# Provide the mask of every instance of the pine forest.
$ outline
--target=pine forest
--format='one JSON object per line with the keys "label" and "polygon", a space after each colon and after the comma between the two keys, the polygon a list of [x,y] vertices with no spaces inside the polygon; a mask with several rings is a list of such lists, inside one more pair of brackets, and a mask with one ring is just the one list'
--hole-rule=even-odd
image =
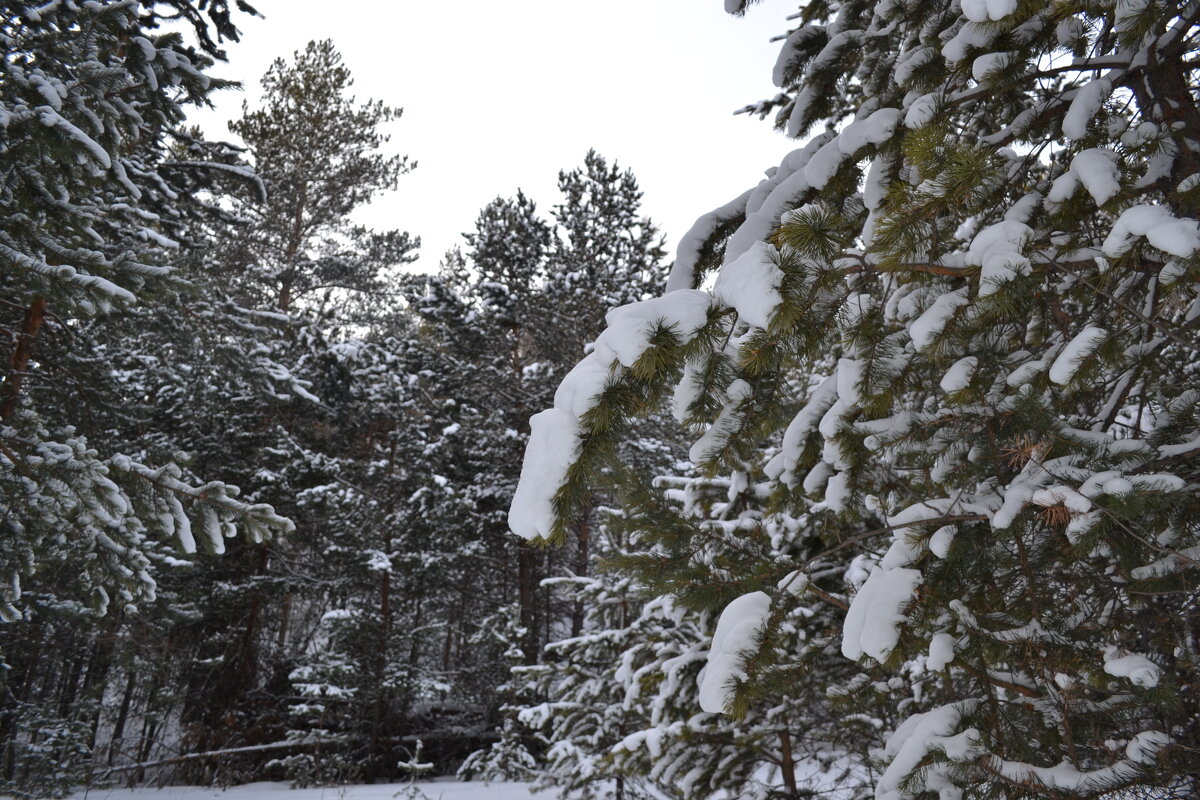
{"label": "pine forest", "polygon": [[[417,218],[379,227],[361,221],[440,158],[504,159],[494,153],[405,154],[404,86],[421,81],[457,97],[463,113],[438,125],[492,135],[468,110],[476,87],[421,73],[380,99],[355,87],[354,49],[320,37],[246,75],[232,56],[283,19],[242,0],[0,0],[0,620],[0,797],[134,797],[130,789],[213,786],[243,800],[382,787],[378,798],[527,797],[591,800],[1178,799],[1200,797],[1200,0],[723,0],[692,1],[663,39],[689,36],[687,14],[712,4],[733,35],[758,14],[777,21],[774,38],[753,41],[772,74],[747,74],[738,126],[770,128],[787,149],[740,178],[744,193],[674,199],[692,227],[668,231],[626,156],[591,142],[551,170],[517,163],[526,181],[449,224],[463,232],[445,252],[430,252]],[[707,133],[676,106],[674,131],[659,133],[632,108],[607,124],[644,131],[663,152]],[[361,3],[352,11],[363,28],[399,24],[411,4]],[[689,75],[666,61],[646,80],[666,96]],[[559,1],[583,25],[615,10]],[[538,22],[522,5],[495,4],[519,26]],[[211,108],[231,109],[227,126],[200,125]],[[720,168],[719,150],[696,173]]]}

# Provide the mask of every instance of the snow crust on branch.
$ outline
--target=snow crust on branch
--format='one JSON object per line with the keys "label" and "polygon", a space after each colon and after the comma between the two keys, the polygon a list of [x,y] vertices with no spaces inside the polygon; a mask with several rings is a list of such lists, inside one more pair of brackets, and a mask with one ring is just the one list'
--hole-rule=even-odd
{"label": "snow crust on branch", "polygon": [[736,310],[741,318],[755,327],[766,329],[775,310],[783,300],[779,290],[784,275],[776,262],[778,257],[774,247],[765,242],[756,242],[733,262],[725,264],[720,271],[713,289],[713,295],[719,302]]}
{"label": "snow crust on branch", "polygon": [[[979,702],[974,700],[966,700],[945,705],[907,718],[888,739],[883,749],[883,755],[891,760],[876,786],[875,800],[901,800],[914,794],[912,789],[905,785],[931,751],[941,751],[951,762],[970,760],[977,751],[980,739],[979,732],[972,727],[954,734],[963,717],[973,713]],[[952,788],[953,784],[948,779],[945,765],[935,765],[920,774],[918,790],[935,791]]]}
{"label": "snow crust on branch", "polygon": [[1188,218],[1177,218],[1165,207],[1149,204],[1138,204],[1125,209],[1118,218],[1102,245],[1103,254],[1115,259],[1129,252],[1139,237],[1145,237],[1153,247],[1181,258],[1189,258],[1200,249],[1200,221]]}
{"label": "snow crust on branch", "polygon": [[852,601],[843,625],[841,652],[847,658],[856,660],[867,654],[879,662],[884,662],[900,640],[900,626],[904,621],[906,608],[912,601],[916,590],[923,580],[922,573],[918,569],[877,567],[873,570]]}
{"label": "snow crust on branch", "polygon": [[533,416],[530,421],[531,430],[522,465],[521,473],[508,514],[510,530],[526,539],[551,538],[555,517],[553,497],[566,481],[568,469],[577,458],[583,433],[582,418],[595,404],[609,382],[620,369],[631,367],[652,345],[652,338],[659,329],[669,330],[682,344],[690,341],[706,323],[712,300],[708,292],[683,289],[662,296],[613,309],[606,316],[607,328],[595,341],[592,352],[575,366],[564,378],[555,393],[554,406]]}
{"label": "snow crust on branch", "polygon": [[737,680],[746,678],[742,668],[742,653],[752,649],[770,610],[770,596],[760,591],[740,596],[728,604],[721,615],[714,633],[706,665],[698,677],[699,701],[702,710],[711,713],[723,713],[731,701]]}

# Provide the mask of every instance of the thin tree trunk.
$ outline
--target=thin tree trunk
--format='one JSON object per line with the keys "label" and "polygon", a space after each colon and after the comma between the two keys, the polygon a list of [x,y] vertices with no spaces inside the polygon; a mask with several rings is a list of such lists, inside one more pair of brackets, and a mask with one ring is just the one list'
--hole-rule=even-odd
{"label": "thin tree trunk", "polygon": [[118,714],[109,743],[107,758],[107,766],[112,766],[115,757],[119,750],[124,734],[124,730],[127,720],[132,698],[136,685],[136,671],[130,666],[124,692]]}
{"label": "thin tree trunk", "polygon": [[390,573],[384,570],[381,575],[381,593],[380,606],[381,628],[381,642],[373,669],[376,690],[375,701],[372,714],[371,737],[371,756],[369,762],[368,783],[374,783],[380,768],[386,769],[383,744],[387,707],[390,701],[390,695],[384,687],[387,662],[387,643],[391,630]]}
{"label": "thin tree trunk", "polygon": [[781,730],[779,734],[781,749],[781,771],[784,782],[791,797],[798,797],[794,768],[794,761],[789,731]]}
{"label": "thin tree trunk", "polygon": [[34,340],[44,320],[47,304],[45,298],[37,297],[33,301],[25,315],[19,332],[16,337],[16,343],[10,359],[10,371],[0,388],[0,418],[8,419],[15,413],[20,392],[32,353]]}
{"label": "thin tree trunk", "polygon": [[279,616],[280,629],[277,638],[277,649],[281,651],[286,648],[292,601],[292,595],[289,593],[285,593],[282,600]]}
{"label": "thin tree trunk", "polygon": [[285,270],[282,277],[278,305],[279,309],[285,313],[289,310],[292,298],[292,292],[296,274],[296,259],[299,253],[303,238],[303,219],[307,198],[307,182],[301,184],[299,196],[287,247],[285,251]]}
{"label": "thin tree trunk", "polygon": [[536,642],[537,638],[534,615],[535,587],[534,553],[528,543],[522,542],[519,546],[518,577],[518,591],[521,627],[525,629],[525,636],[522,645],[525,665],[532,665],[538,662]]}
{"label": "thin tree trunk", "polygon": [[[577,547],[575,572],[578,577],[585,577],[589,574],[590,548],[590,526],[588,518],[590,510],[585,508],[582,520],[577,529]],[[577,597],[574,603],[572,614],[572,637],[577,637],[582,633],[584,617],[584,605],[582,599]]]}

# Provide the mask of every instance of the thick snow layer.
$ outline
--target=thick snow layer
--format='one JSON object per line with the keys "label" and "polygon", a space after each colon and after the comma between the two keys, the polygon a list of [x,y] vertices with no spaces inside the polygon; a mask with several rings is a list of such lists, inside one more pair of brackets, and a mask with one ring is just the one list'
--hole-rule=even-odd
{"label": "thick snow layer", "polygon": [[1097,114],[1113,90],[1113,84],[1108,78],[1100,77],[1091,81],[1077,91],[1063,120],[1062,127],[1064,135],[1073,140],[1079,140],[1086,136],[1088,125]]}
{"label": "thick snow layer", "polygon": [[868,144],[882,144],[891,138],[900,119],[901,111],[895,108],[884,108],[876,111],[866,118],[857,120],[849,124],[839,135],[836,141],[841,152],[846,155],[853,155]]}
{"label": "thick snow layer", "polygon": [[1020,251],[1033,236],[1033,230],[1024,224],[1013,220],[1005,220],[985,228],[977,234],[970,244],[966,257],[967,263],[981,266],[979,293],[981,297],[994,293],[999,285],[1018,275],[1029,274],[1031,263]]}
{"label": "thick snow layer", "polygon": [[823,189],[836,173],[848,156],[840,146],[840,137],[829,141],[816,152],[806,165],[804,169],[804,178],[812,188]]}
{"label": "thick snow layer", "polygon": [[1066,761],[1052,767],[1044,767],[1002,759],[994,755],[987,758],[988,768],[1015,783],[1035,786],[1039,785],[1065,793],[1074,793],[1090,795],[1099,794],[1112,785],[1135,778],[1141,770],[1134,762],[1124,759],[1106,767],[1091,771],[1081,771]]}
{"label": "thick snow layer", "polygon": [[1051,486],[1034,491],[1028,500],[1032,503],[1042,507],[1049,507],[1062,506],[1072,512],[1079,514],[1086,513],[1092,510],[1092,504],[1090,500],[1071,487],[1061,484],[1056,484]]}
{"label": "thick snow layer", "polygon": [[920,96],[909,106],[904,118],[904,123],[907,128],[912,129],[921,127],[929,123],[933,118],[941,98],[937,92]]}
{"label": "thick snow layer", "polygon": [[889,569],[876,567],[854,597],[845,619],[841,649],[844,656],[856,660],[865,654],[882,663],[898,643],[900,634],[899,627],[905,618],[905,611],[922,580],[921,571],[913,569]]}
{"label": "thick snow layer", "polygon": [[844,511],[848,506],[851,493],[846,473],[840,471],[830,476],[827,482],[824,497],[825,504],[832,510],[836,512]]}
{"label": "thick snow layer", "polygon": [[824,379],[812,393],[807,403],[796,415],[785,430],[782,443],[782,451],[784,462],[784,475],[790,475],[796,466],[806,439],[817,427],[822,418],[837,399],[837,380],[835,375]]}
{"label": "thick snow layer", "polygon": [[1086,327],[1069,342],[1058,355],[1049,370],[1049,376],[1052,381],[1060,385],[1067,385],[1078,371],[1084,360],[1090,356],[1108,336],[1107,330],[1093,326]]}
{"label": "thick snow layer", "polygon": [[989,53],[976,57],[972,63],[972,76],[976,81],[981,82],[991,73],[1002,70],[1011,64],[1015,57],[1015,54],[1003,52]]}
{"label": "thick snow layer", "polygon": [[963,61],[971,50],[981,50],[990,46],[1001,31],[1001,27],[985,22],[975,22],[967,21],[958,31],[941,49],[942,57],[950,64],[956,64]]}
{"label": "thick snow layer", "polygon": [[939,296],[928,309],[912,322],[909,328],[909,334],[916,350],[922,350],[929,346],[941,333],[956,311],[969,303],[968,293],[965,287]]}
{"label": "thick snow layer", "polygon": [[576,364],[564,377],[555,393],[554,400],[554,407],[566,411],[576,419],[595,404],[596,397],[602,392],[611,374],[612,357],[606,358],[594,351]]}
{"label": "thick snow layer", "polygon": [[860,406],[862,402],[861,388],[863,384],[863,376],[867,363],[865,359],[839,358],[835,374],[837,391],[837,396],[850,406]]}
{"label": "thick snow layer", "polygon": [[1174,217],[1169,210],[1161,206],[1142,204],[1127,208],[1120,216],[1102,245],[1102,250],[1107,257],[1116,258],[1130,251],[1137,237],[1145,236],[1154,247],[1181,258],[1191,257],[1200,247],[1200,224],[1195,219]]}
{"label": "thick snow layer", "polygon": [[527,539],[549,537],[554,523],[553,496],[565,481],[567,470],[577,454],[579,443],[579,430],[577,418],[567,411],[556,407],[538,413],[530,419],[531,432],[524,456],[521,474],[508,515],[509,525],[513,532]]}
{"label": "thick snow layer", "polygon": [[713,293],[720,302],[735,309],[741,319],[758,328],[766,328],[773,313],[782,301],[779,289],[783,279],[783,273],[776,262],[777,256],[773,247],[765,242],[756,242],[736,260],[723,266],[713,288]]}
{"label": "thick snow layer", "polygon": [[1038,191],[1032,191],[1025,194],[1005,212],[1004,219],[1023,223],[1027,223],[1043,200],[1043,196]]}
{"label": "thick snow layer", "polygon": [[1091,195],[1098,206],[1102,206],[1120,191],[1119,174],[1115,154],[1107,149],[1091,148],[1082,151],[1075,156],[1071,163],[1070,169],[1077,177]]}
{"label": "thick snow layer", "polygon": [[706,665],[698,677],[699,700],[702,710],[712,713],[723,713],[733,693],[735,679],[743,677],[741,653],[755,646],[757,635],[768,617],[770,609],[770,596],[763,592],[753,592],[734,599],[724,610],[716,626]]}
{"label": "thick snow layer", "polygon": [[940,750],[952,761],[962,761],[971,758],[979,740],[978,732],[974,729],[968,729],[958,734],[953,734],[963,717],[974,710],[977,701],[963,701],[939,707],[923,713],[915,714],[901,723],[885,744],[884,753],[891,761],[876,785],[875,800],[902,800],[923,789],[934,789],[929,784],[935,770],[926,771],[921,782],[923,786],[908,786],[908,780],[931,750]]}
{"label": "thick snow layer", "polygon": [[1067,171],[1060,175],[1052,182],[1051,187],[1046,196],[1046,203],[1049,210],[1056,211],[1061,204],[1072,197],[1078,189],[1079,179],[1076,173],[1068,169]]}
{"label": "thick snow layer", "polygon": [[802,595],[810,583],[810,579],[806,574],[799,570],[795,570],[777,582],[777,588],[782,591],[786,591],[794,595]]}
{"label": "thick snow layer", "polygon": [[1134,685],[1145,688],[1153,688],[1157,686],[1161,678],[1162,671],[1160,667],[1145,656],[1134,653],[1123,653],[1115,647],[1111,646],[1104,650],[1104,669],[1106,673],[1115,677],[1127,678]]}
{"label": "thick snow layer", "polygon": [[803,147],[789,153],[776,169],[768,173],[769,177],[751,192],[746,204],[744,221],[732,235],[726,245],[724,260],[727,265],[736,260],[752,247],[766,240],[784,212],[795,205],[796,198],[805,191],[811,189],[805,177],[804,168],[815,153],[836,134],[826,132],[813,138]]}
{"label": "thick snow layer", "polygon": [[1156,730],[1140,732],[1130,740],[1126,747],[1127,758],[1134,762],[1151,765],[1155,763],[1158,752],[1170,744],[1171,739],[1167,734]]}
{"label": "thick snow layer", "polygon": [[703,390],[702,379],[693,365],[689,364],[684,367],[682,376],[673,393],[672,400],[672,414],[676,421],[682,424],[688,415],[688,410],[699,398]]}
{"label": "thick snow layer", "polygon": [[961,6],[964,16],[972,22],[981,23],[992,21],[999,21],[1016,10],[1017,0],[962,0]]}
{"label": "thick snow layer", "polygon": [[879,208],[887,193],[888,185],[886,178],[886,173],[889,161],[885,156],[876,155],[872,160],[867,172],[863,188],[863,201],[867,208],[873,211]]}
{"label": "thick snow layer", "polygon": [[817,495],[823,488],[834,473],[834,468],[829,464],[824,461],[817,461],[805,477],[802,483],[802,487],[805,493],[811,495]]}
{"label": "thick snow layer", "polygon": [[946,558],[957,532],[956,526],[951,525],[940,527],[931,535],[928,542],[928,548],[937,558],[942,559]]}
{"label": "thick snow layer", "polygon": [[668,277],[665,289],[666,293],[693,288],[695,281],[695,272],[704,243],[719,227],[745,213],[748,199],[755,189],[750,189],[734,200],[700,217],[684,235],[680,240],[676,252],[676,258]]}
{"label": "thick snow layer", "polygon": [[649,347],[651,336],[660,325],[672,329],[683,342],[689,342],[707,322],[711,299],[706,291],[682,289],[653,299],[628,304],[611,310],[606,315],[607,327],[594,342],[594,353],[601,357],[606,365],[617,359],[624,367],[631,367]]}
{"label": "thick snow layer", "polygon": [[973,376],[978,366],[978,358],[974,356],[966,356],[955,362],[940,380],[940,387],[943,391],[948,393],[960,391],[968,387]]}
{"label": "thick snow layer", "polygon": [[926,663],[927,668],[932,671],[940,672],[953,660],[955,653],[955,640],[953,636],[945,632],[938,632],[931,638],[928,657]]}
{"label": "thick snow layer", "polygon": [[[261,782],[225,788],[184,786],[129,789],[124,788],[80,790],[68,796],[69,800],[329,800],[336,797],[340,800],[392,800],[403,795],[410,784],[404,783],[294,789],[287,783]],[[414,785],[429,797],[444,800],[557,800],[560,796],[556,790],[533,791],[529,784],[513,782],[422,781]]]}
{"label": "thick snow layer", "polygon": [[918,69],[935,60],[937,53],[931,47],[918,47],[904,53],[897,62],[894,68],[892,77],[898,87],[907,88],[912,77]]}

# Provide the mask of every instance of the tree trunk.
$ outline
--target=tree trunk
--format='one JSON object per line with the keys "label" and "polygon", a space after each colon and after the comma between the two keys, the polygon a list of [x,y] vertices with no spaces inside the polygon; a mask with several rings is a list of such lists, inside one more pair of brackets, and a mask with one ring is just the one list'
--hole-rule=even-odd
{"label": "tree trunk", "polygon": [[301,185],[289,238],[284,257],[285,262],[284,271],[281,280],[278,308],[285,313],[289,311],[292,299],[292,293],[296,275],[296,260],[300,251],[303,240],[303,220],[307,198],[307,181]]}
{"label": "tree trunk", "polygon": [[112,766],[114,759],[119,751],[122,741],[133,694],[136,686],[136,670],[131,666],[128,671],[128,676],[117,718],[110,739],[107,757],[107,766]]}
{"label": "tree trunk", "polygon": [[781,749],[781,759],[780,763],[783,780],[790,796],[794,798],[798,797],[794,768],[794,761],[789,731],[781,730],[779,734]]}
{"label": "tree trunk", "polygon": [[525,631],[522,647],[525,665],[537,664],[538,658],[536,643],[537,639],[534,614],[535,592],[536,585],[534,563],[534,552],[527,542],[522,542],[519,546],[518,579],[518,592],[520,611],[520,622]]}
{"label": "tree trunk", "polygon": [[10,359],[10,371],[0,388],[0,418],[8,419],[15,413],[22,383],[27,372],[35,338],[44,320],[47,304],[44,298],[36,297],[26,312],[19,332],[16,337],[16,343]]}
{"label": "tree trunk", "polygon": [[[577,528],[577,548],[575,568],[575,574],[579,577],[586,577],[589,573],[590,549],[590,531],[589,516],[590,510],[585,510],[583,517]],[[584,605],[582,599],[577,597],[572,612],[572,637],[577,637],[582,633],[584,617]]]}
{"label": "tree trunk", "polygon": [[374,783],[379,774],[380,769],[387,770],[384,745],[386,719],[390,696],[384,686],[384,681],[387,664],[388,641],[390,636],[391,620],[390,595],[390,573],[385,571],[381,575],[380,620],[381,618],[380,644],[377,650],[377,658],[373,666],[374,680],[377,688],[372,713],[371,736],[371,752],[368,769],[368,783]]}

